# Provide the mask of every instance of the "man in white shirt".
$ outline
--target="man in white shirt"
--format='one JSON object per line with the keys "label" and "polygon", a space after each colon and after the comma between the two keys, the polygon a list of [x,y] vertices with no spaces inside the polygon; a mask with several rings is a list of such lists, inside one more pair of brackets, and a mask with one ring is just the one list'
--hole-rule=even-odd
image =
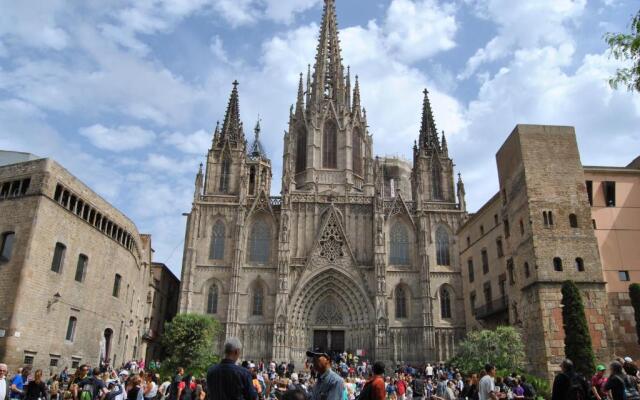
{"label": "man in white shirt", "polygon": [[432,379],[433,377],[433,367],[428,363],[425,369],[425,372],[427,379]]}
{"label": "man in white shirt", "polygon": [[6,377],[8,370],[8,368],[6,364],[0,363],[0,400],[5,400],[7,397],[7,382]]}
{"label": "man in white shirt", "polygon": [[480,380],[479,385],[479,400],[497,400],[498,398],[496,392],[495,384],[494,379],[496,372],[495,366],[488,364],[484,366],[485,368],[486,375]]}

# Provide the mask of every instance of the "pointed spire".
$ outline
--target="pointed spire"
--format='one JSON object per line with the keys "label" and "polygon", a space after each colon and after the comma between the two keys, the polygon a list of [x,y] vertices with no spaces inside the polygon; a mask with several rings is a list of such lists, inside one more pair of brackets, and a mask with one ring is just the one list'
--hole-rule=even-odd
{"label": "pointed spire", "polygon": [[466,211],[466,207],[465,192],[464,184],[462,180],[461,175],[462,174],[458,173],[457,192],[458,199],[459,203],[459,207],[461,211]]}
{"label": "pointed spire", "polygon": [[253,158],[266,158],[266,153],[261,143],[259,138],[261,130],[261,126],[260,124],[261,120],[259,116],[254,129],[254,138],[249,155]]}
{"label": "pointed spire", "polygon": [[242,124],[240,120],[239,109],[238,82],[236,79],[233,83],[233,88],[229,100],[221,132],[221,142],[228,141],[237,144],[244,143],[244,134],[242,128]]}
{"label": "pointed spire", "polygon": [[204,164],[200,163],[199,168],[199,170],[196,176],[195,182],[194,195],[194,202],[198,200],[199,197],[202,192],[203,184],[203,165]]}
{"label": "pointed spire", "polygon": [[311,93],[312,89],[311,76],[311,67],[309,63],[308,66],[307,74],[306,91],[306,96],[305,101],[306,109],[308,112],[311,102]]}
{"label": "pointed spire", "polygon": [[319,106],[320,102],[325,98],[328,98],[339,103],[343,100],[344,78],[337,23],[335,7],[335,0],[325,0],[324,10],[323,14],[315,64],[313,79],[313,94],[315,106]]}
{"label": "pointed spire", "polygon": [[350,66],[347,66],[347,73],[345,81],[346,81],[345,94],[345,106],[349,111],[351,108],[351,83],[350,70]]}
{"label": "pointed spire", "polygon": [[441,149],[444,155],[448,155],[448,147],[444,130],[443,129],[442,134]]}
{"label": "pointed spire", "polygon": [[361,106],[360,93],[359,80],[358,75],[356,75],[355,80],[355,84],[353,92],[353,98],[352,111],[354,114],[358,111],[360,110]]}
{"label": "pointed spire", "polygon": [[296,101],[295,114],[297,116],[301,116],[303,112],[304,108],[304,98],[303,77],[303,73],[300,73],[299,83],[298,88],[297,103]]}
{"label": "pointed spire", "polygon": [[216,121],[216,125],[213,136],[212,147],[212,149],[219,140],[220,136],[220,120]]}
{"label": "pointed spire", "polygon": [[423,92],[424,94],[421,129],[420,130],[420,146],[429,149],[434,149],[439,147],[439,141],[436,127],[430,102],[428,95],[429,93],[426,87]]}

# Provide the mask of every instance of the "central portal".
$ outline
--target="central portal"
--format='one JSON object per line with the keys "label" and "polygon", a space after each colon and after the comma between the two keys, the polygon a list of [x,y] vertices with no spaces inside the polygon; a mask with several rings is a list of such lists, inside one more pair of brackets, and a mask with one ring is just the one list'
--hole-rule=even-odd
{"label": "central portal", "polygon": [[342,353],[345,349],[345,330],[314,330],[313,349],[316,351],[324,352],[329,354],[336,353]]}

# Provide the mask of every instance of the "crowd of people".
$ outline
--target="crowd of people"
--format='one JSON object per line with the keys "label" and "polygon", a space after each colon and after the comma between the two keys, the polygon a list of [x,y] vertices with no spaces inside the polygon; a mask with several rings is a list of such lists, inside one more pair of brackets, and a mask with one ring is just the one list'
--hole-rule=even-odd
{"label": "crowd of people", "polygon": [[[146,371],[143,360],[130,362],[118,369],[81,365],[70,375],[66,367],[60,374],[44,379],[42,370],[19,369],[13,376],[7,377],[7,366],[0,363],[0,400],[459,400],[538,399],[535,388],[526,378],[515,373],[497,378],[495,366],[489,364],[476,374],[464,375],[457,369],[445,365],[397,366],[388,369],[381,361],[371,363],[350,353],[328,354],[321,352],[307,352],[308,360],[298,371],[293,363],[287,363],[239,361],[242,349],[239,339],[231,338],[224,344],[224,357],[220,362],[210,367],[205,376],[195,378],[179,367],[173,376],[163,380],[154,372],[158,366],[155,362]],[[564,360],[553,384],[551,400],[640,400],[638,392],[639,372],[633,360],[627,357],[612,362],[608,369],[603,365],[598,365],[596,374],[590,379],[581,376],[570,360]]]}

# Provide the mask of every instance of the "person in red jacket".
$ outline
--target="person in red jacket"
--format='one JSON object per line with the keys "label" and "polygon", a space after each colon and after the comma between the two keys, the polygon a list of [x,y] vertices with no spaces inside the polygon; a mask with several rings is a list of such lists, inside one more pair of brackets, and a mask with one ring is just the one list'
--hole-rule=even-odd
{"label": "person in red jacket", "polygon": [[397,381],[396,383],[396,387],[397,399],[400,400],[405,400],[406,389],[407,385],[405,379],[404,381],[404,377],[400,377]]}
{"label": "person in red jacket", "polygon": [[385,366],[382,362],[378,361],[373,364],[372,369],[373,375],[365,384],[362,390],[360,397],[361,400],[386,400],[386,395],[384,378]]}

